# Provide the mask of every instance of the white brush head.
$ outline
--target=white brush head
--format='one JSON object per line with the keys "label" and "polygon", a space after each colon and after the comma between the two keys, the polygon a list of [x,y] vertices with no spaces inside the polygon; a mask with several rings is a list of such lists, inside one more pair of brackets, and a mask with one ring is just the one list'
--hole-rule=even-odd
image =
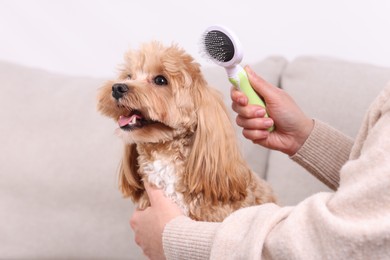
{"label": "white brush head", "polygon": [[243,55],[241,44],[237,36],[231,31],[225,27],[219,25],[215,25],[207,28],[202,37],[201,42],[202,52],[206,54],[208,58],[217,64],[224,67],[229,68],[239,64],[242,61]]}

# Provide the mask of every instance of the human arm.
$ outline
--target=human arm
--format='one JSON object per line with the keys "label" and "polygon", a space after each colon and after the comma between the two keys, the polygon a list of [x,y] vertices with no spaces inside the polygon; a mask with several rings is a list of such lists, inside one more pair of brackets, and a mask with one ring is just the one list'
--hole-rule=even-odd
{"label": "human arm", "polygon": [[[201,253],[211,259],[257,259],[261,257],[265,259],[315,259],[319,258],[338,259],[386,259],[390,257],[390,167],[388,158],[390,157],[390,101],[386,101],[388,105],[380,106],[385,109],[373,108],[362,129],[352,150],[353,158],[341,170],[341,178],[340,187],[336,193],[318,193],[306,199],[294,207],[279,207],[273,204],[267,204],[238,210],[230,216],[222,223],[214,226],[214,235],[202,236],[201,231],[206,224],[199,222],[177,218],[167,224],[164,230],[164,246],[166,254],[170,255],[172,248],[177,252],[188,253],[187,259],[193,259],[188,250],[188,244],[212,244],[209,250]],[[390,100],[390,93],[382,99]],[[180,233],[183,228],[187,230],[184,234]]]}

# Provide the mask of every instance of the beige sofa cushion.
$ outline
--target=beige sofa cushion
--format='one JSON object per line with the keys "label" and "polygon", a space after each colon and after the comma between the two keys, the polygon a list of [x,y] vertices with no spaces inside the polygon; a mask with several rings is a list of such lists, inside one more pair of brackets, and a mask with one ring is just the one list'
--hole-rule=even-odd
{"label": "beige sofa cushion", "polygon": [[[328,123],[351,137],[355,137],[366,110],[375,97],[390,79],[390,68],[379,67],[367,64],[344,61],[336,59],[316,57],[300,57],[289,64],[283,74],[281,83],[281,87],[291,94],[298,104],[308,116]],[[319,191],[325,191],[329,189],[292,161],[284,154],[272,151],[269,160],[269,169],[267,173],[267,178],[279,195],[281,203],[287,205],[293,205],[310,195]]]}

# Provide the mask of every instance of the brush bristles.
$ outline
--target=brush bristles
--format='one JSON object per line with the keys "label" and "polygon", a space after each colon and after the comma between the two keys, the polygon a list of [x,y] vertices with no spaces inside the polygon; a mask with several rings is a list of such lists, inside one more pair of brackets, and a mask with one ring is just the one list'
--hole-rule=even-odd
{"label": "brush bristles", "polygon": [[202,40],[202,44],[205,52],[210,58],[215,60],[219,62],[227,62],[231,60],[234,56],[234,46],[232,41],[227,35],[220,31],[216,30],[212,30],[205,33]]}

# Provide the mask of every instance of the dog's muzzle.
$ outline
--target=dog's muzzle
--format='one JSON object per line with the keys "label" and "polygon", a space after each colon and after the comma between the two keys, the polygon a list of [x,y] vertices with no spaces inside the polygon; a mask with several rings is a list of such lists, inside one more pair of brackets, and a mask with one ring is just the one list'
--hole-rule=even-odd
{"label": "dog's muzzle", "polygon": [[122,83],[117,83],[112,86],[112,96],[117,100],[118,100],[123,97],[123,96],[129,89],[127,85]]}

